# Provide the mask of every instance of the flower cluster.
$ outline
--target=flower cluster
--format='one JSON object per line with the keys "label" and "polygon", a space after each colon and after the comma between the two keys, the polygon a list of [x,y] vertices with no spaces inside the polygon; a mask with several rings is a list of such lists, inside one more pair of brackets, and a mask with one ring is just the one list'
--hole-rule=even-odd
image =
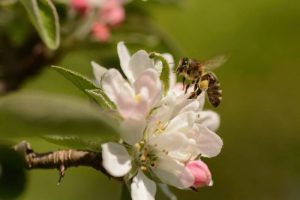
{"label": "flower cluster", "polygon": [[182,84],[176,83],[176,77],[173,71],[173,57],[168,54],[162,54],[163,58],[169,63],[170,71],[168,79],[170,88],[167,92],[163,81],[161,81],[161,73],[164,66],[161,61],[150,59],[147,51],[141,50],[131,56],[124,43],[120,42],[117,47],[121,68],[127,79],[123,77],[121,73],[115,69],[108,70],[92,62],[94,72],[97,82],[103,89],[106,94],[116,106],[118,112],[122,118],[120,125],[121,133],[121,139],[119,143],[109,142],[102,145],[103,166],[113,177],[123,177],[130,187],[132,200],[149,200],[154,199],[156,191],[156,183],[163,183],[181,189],[197,188],[212,185],[212,177],[207,165],[200,159],[204,157],[212,157],[218,155],[222,147],[222,139],[214,132],[218,127],[220,122],[218,114],[212,111],[203,111],[204,101],[204,92],[196,99],[188,99],[189,95],[184,93]]}
{"label": "flower cluster", "polygon": [[94,21],[92,25],[91,30],[92,35],[95,39],[100,41],[103,42],[107,42],[110,38],[111,35],[110,30],[111,28],[116,26],[122,22],[125,18],[125,12],[123,6],[123,4],[127,2],[124,0],[71,0],[71,7],[77,11],[80,15],[84,17],[89,12],[94,9],[97,13]]}

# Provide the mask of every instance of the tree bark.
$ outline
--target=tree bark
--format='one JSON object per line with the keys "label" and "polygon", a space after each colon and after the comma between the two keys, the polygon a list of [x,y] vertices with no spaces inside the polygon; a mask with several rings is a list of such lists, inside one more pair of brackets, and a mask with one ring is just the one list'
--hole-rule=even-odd
{"label": "tree bark", "polygon": [[24,167],[29,170],[34,169],[58,169],[60,174],[60,178],[59,182],[64,175],[67,168],[84,166],[91,167],[103,173],[109,177],[117,180],[122,182],[123,178],[121,177],[114,177],[109,174],[104,168],[102,164],[102,152],[97,152],[86,150],[70,149],[51,152],[39,153],[35,153],[28,142],[23,141],[13,147],[16,151],[20,153],[24,158]]}

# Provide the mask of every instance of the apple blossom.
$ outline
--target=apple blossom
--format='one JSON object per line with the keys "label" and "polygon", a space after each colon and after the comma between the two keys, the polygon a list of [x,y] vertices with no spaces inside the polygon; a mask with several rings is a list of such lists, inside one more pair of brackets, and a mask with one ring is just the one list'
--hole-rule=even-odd
{"label": "apple blossom", "polygon": [[92,16],[92,22],[93,22],[90,26],[91,33],[92,37],[101,42],[105,42],[109,41],[111,34],[111,28],[120,24],[125,20],[125,11],[123,5],[128,1],[120,0],[70,0],[70,5],[74,10],[80,14],[80,17],[90,22]]}
{"label": "apple blossom", "polygon": [[[203,111],[204,101],[204,93],[196,99],[188,99],[188,95],[176,87],[176,77],[170,64],[169,90],[163,94],[163,84],[159,77],[162,72],[162,62],[149,59],[149,54],[143,50],[138,51],[131,56],[124,43],[120,42],[118,46],[118,52],[121,68],[127,79],[123,77],[121,73],[115,69],[106,69],[92,62],[93,69],[97,83],[116,106],[119,113],[122,118],[120,125],[122,142],[109,142],[102,145],[103,166],[110,175],[117,177],[124,177],[124,180],[130,184],[132,200],[139,200],[143,199],[150,200],[155,198],[156,188],[155,182],[164,183],[182,189],[186,189],[208,185],[211,181],[211,175],[206,165],[199,160],[200,157],[212,157],[218,155],[223,145],[221,138],[213,132],[218,128],[220,120],[217,114],[211,111]],[[172,57],[168,54],[162,55],[168,62],[173,63]]]}
{"label": "apple blossom", "polygon": [[107,42],[110,38],[111,34],[109,29],[106,25],[102,23],[97,22],[92,25],[92,31],[91,31],[93,38],[102,42]]}
{"label": "apple blossom", "polygon": [[81,15],[85,15],[88,10],[90,9],[90,5],[89,7],[87,0],[71,0],[71,7],[79,12]]}
{"label": "apple blossom", "polygon": [[193,187],[197,188],[205,186],[211,186],[212,184],[211,173],[208,167],[203,161],[199,160],[194,160],[196,161],[192,161],[186,164],[186,166],[192,173],[195,179],[193,185]]}

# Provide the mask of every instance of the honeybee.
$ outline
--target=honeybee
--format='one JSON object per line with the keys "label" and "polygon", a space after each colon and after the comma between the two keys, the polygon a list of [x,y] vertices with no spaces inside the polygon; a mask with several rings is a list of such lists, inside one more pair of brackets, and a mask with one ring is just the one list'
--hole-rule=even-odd
{"label": "honeybee", "polygon": [[[176,72],[178,74],[183,76],[183,83],[186,94],[190,85],[194,85],[194,90],[189,97],[190,99],[195,98],[200,95],[203,91],[207,93],[209,101],[215,108],[220,104],[222,97],[222,91],[220,87],[220,84],[216,75],[209,70],[212,70],[223,64],[227,59],[227,57],[223,55],[220,55],[206,61],[200,61],[193,59],[187,58],[187,57],[180,59]],[[185,81],[188,81],[187,85],[185,85]]]}

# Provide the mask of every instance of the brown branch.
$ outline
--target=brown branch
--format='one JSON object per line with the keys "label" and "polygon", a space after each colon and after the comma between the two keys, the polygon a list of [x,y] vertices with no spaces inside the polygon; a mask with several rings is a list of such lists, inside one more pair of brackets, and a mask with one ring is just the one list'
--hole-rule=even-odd
{"label": "brown branch", "polygon": [[102,165],[102,156],[101,152],[97,152],[86,150],[78,150],[74,149],[62,150],[52,152],[40,153],[35,153],[28,142],[23,141],[13,147],[16,151],[20,153],[24,158],[25,163],[25,168],[30,170],[33,169],[58,169],[60,173],[60,178],[59,182],[64,175],[67,168],[74,167],[84,166],[91,167],[103,173],[109,177],[120,181],[124,179],[121,177],[113,177],[106,171]]}

